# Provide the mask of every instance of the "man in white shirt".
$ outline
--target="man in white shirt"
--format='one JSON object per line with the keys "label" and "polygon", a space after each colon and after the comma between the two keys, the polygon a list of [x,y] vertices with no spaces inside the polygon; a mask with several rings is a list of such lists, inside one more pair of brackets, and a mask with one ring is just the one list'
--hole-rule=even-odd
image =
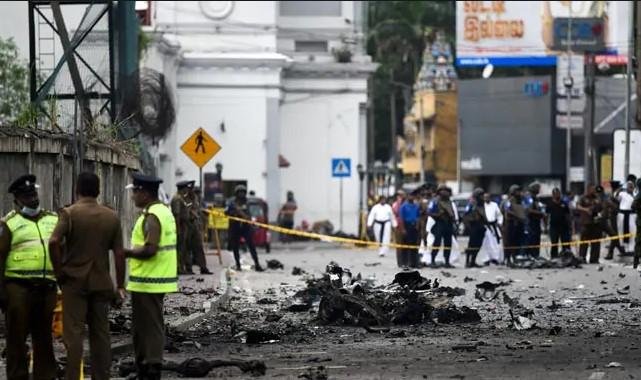
{"label": "man in white shirt", "polygon": [[386,203],[385,197],[380,196],[377,204],[372,207],[368,216],[367,225],[369,228],[373,228],[376,241],[380,244],[379,251],[379,256],[383,257],[388,253],[392,229],[397,227],[397,221],[391,206]]}
{"label": "man in white shirt", "polygon": [[483,243],[481,253],[486,255],[485,262],[497,265],[503,261],[503,251],[500,244],[502,237],[501,232],[503,221],[503,215],[500,210],[499,205],[491,200],[491,195],[487,192],[483,194],[484,205],[484,209],[487,221],[487,226]]}
{"label": "man in white shirt", "polygon": [[623,245],[626,252],[630,253],[634,251],[634,238],[629,236],[630,234],[634,235],[636,232],[636,216],[632,210],[632,204],[634,200],[634,183],[629,180],[626,184],[626,190],[620,192],[617,198],[619,202],[618,229],[619,233],[623,234]]}

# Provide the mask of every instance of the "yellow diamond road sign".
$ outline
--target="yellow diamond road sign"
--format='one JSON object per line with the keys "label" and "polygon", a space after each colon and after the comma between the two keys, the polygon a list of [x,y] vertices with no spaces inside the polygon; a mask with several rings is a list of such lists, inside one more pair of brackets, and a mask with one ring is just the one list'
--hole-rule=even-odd
{"label": "yellow diamond road sign", "polygon": [[199,128],[187,139],[181,147],[181,149],[200,169],[215,155],[220,151],[221,147],[203,128]]}

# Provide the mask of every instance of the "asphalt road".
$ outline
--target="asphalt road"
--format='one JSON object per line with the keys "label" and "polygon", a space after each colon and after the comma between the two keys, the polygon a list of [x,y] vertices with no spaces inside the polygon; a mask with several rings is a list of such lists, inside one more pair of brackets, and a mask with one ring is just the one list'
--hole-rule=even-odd
{"label": "asphalt road", "polygon": [[[580,269],[552,269],[530,270],[487,267],[476,269],[422,269],[421,274],[428,278],[438,278],[442,285],[465,288],[466,294],[455,299],[456,304],[477,308],[483,320],[479,324],[394,326],[388,334],[368,333],[363,328],[346,326],[321,326],[314,319],[317,310],[301,313],[283,311],[294,292],[305,287],[305,277],[321,275],[329,262],[333,261],[379,284],[389,284],[398,270],[394,256],[379,258],[374,250],[329,247],[321,243],[308,243],[261,254],[261,260],[276,259],[284,265],[284,269],[256,273],[247,266],[243,272],[232,271],[231,300],[225,309],[191,329],[187,344],[181,344],[179,352],[167,355],[167,359],[179,361],[189,357],[248,359],[263,360],[268,367],[264,378],[363,379],[553,379],[641,379],[641,334],[640,307],[633,301],[641,299],[640,275],[625,260],[603,261],[600,265],[585,265]],[[512,326],[508,306],[499,297],[487,303],[474,298],[475,286],[482,281],[510,282],[500,290],[534,312],[535,329],[516,331]],[[277,332],[275,325],[265,322],[265,318],[274,314],[280,315],[279,338],[269,344],[242,344],[244,330],[251,328]],[[214,369],[208,376],[222,378],[248,378],[239,369]],[[294,266],[302,268],[308,275],[295,277],[291,273]],[[612,304],[596,304],[600,300],[611,300]],[[266,299],[274,303],[260,304],[256,301]]]}

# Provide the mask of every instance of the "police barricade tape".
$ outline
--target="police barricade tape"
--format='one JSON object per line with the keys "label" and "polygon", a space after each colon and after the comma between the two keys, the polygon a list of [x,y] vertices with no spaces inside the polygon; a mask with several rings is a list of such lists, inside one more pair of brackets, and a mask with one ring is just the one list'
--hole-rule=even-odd
{"label": "police barricade tape", "polygon": [[[216,210],[203,210],[214,216],[224,218],[241,223],[247,224],[277,232],[294,236],[304,237],[326,242],[334,242],[353,245],[364,246],[371,248],[377,248],[383,246],[392,248],[409,249],[419,249],[420,245],[415,245],[395,243],[383,243],[358,239],[333,236],[310,232],[291,229],[269,224],[227,215],[223,212]],[[554,243],[549,243],[545,242],[535,245],[506,246],[502,249],[528,249],[558,247],[576,246],[586,244],[590,244],[635,237],[635,233],[628,233],[596,239]],[[442,246],[428,246],[427,249],[452,249],[452,247]]]}

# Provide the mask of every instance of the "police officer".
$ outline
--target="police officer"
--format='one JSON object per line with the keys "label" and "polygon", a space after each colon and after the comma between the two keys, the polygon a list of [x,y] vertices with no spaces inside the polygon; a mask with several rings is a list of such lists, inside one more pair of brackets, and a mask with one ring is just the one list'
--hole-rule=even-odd
{"label": "police officer", "polygon": [[177,246],[178,258],[178,274],[193,274],[191,254],[188,243],[189,239],[190,226],[192,222],[190,210],[191,206],[188,195],[190,188],[194,186],[195,181],[181,181],[176,184],[177,192],[171,199],[171,209],[176,222],[177,236],[178,242]]}
{"label": "police officer", "polygon": [[201,211],[199,198],[194,190],[195,181],[181,181],[176,184],[178,191],[171,201],[171,209],[177,224],[178,244],[178,255],[179,263],[178,268],[179,274],[193,274],[192,266],[194,262],[199,266],[201,274],[212,274],[207,267],[202,240],[202,228],[200,215]]}
{"label": "police officer", "polygon": [[27,337],[30,333],[33,346],[33,379],[56,379],[56,363],[54,355],[52,339],[52,322],[56,299],[56,284],[47,243],[56,225],[58,217],[40,207],[35,176],[30,174],[19,177],[10,185],[8,192],[14,195],[15,210],[6,215],[0,223],[0,253],[1,305],[4,310],[6,319],[6,373],[8,379],[29,379],[29,366],[26,343]]}
{"label": "police officer", "polygon": [[521,253],[525,244],[526,240],[525,230],[526,226],[527,218],[526,210],[522,202],[522,188],[518,185],[512,185],[509,189],[509,198],[503,204],[503,209],[505,216],[505,230],[506,230],[504,242],[506,248],[504,248],[506,264],[511,265],[516,256]]}
{"label": "police officer", "polygon": [[[66,379],[75,380],[79,379],[86,325],[88,325],[91,356],[91,377],[98,380],[110,378],[111,355],[108,312],[114,296],[114,288],[110,273],[109,251],[113,251],[118,294],[124,299],[125,260],[123,250],[121,223],[115,210],[98,204],[97,199],[100,192],[100,180],[94,173],[84,172],[78,176],[76,191],[77,201],[72,205],[59,210],[59,221],[51,237],[49,244],[52,262],[58,283],[62,287],[63,305],[63,333],[67,354]],[[63,242],[66,249],[63,255],[62,247]]]}
{"label": "police officer", "polygon": [[[580,214],[580,227],[581,225],[580,238],[581,241],[592,241],[601,238],[602,234],[601,222],[602,214],[602,205],[597,196],[595,185],[589,184],[584,195],[580,200],[577,206],[577,210]],[[579,254],[585,263],[587,256],[588,248],[590,248],[590,263],[599,263],[600,247],[600,241],[588,243],[582,243],[579,247]]]}
{"label": "police officer", "polygon": [[469,233],[469,238],[468,247],[466,251],[466,268],[477,267],[476,259],[484,240],[486,229],[488,224],[486,216],[483,198],[484,190],[480,188],[476,188],[473,192],[472,196],[469,201],[464,213],[463,221],[468,229]]}
{"label": "police officer", "polygon": [[604,258],[607,260],[613,259],[613,254],[615,249],[619,249],[620,255],[624,255],[625,251],[618,236],[618,229],[617,220],[619,205],[617,197],[621,186],[619,181],[610,181],[612,192],[610,195],[605,194],[601,185],[597,189],[598,196],[602,198],[603,211],[602,228],[606,233],[611,238],[607,256]]}
{"label": "police officer", "polygon": [[176,224],[170,209],[158,200],[158,189],[162,180],[155,177],[134,173],[133,184],[126,186],[133,190],[132,198],[136,206],[142,209],[142,213],[135,223],[131,238],[131,249],[125,249],[125,254],[128,259],[129,274],[127,289],[131,294],[132,310],[132,327],[135,358],[139,379],[160,379],[162,366],[164,342],[164,324],[163,313],[164,297],[166,293],[172,293],[178,290],[176,242],[177,244]]}
{"label": "police officer", "polygon": [[540,184],[536,183],[533,183],[528,186],[528,193],[524,200],[527,214],[527,245],[529,246],[526,250],[529,256],[537,258],[540,254],[541,232],[541,223],[546,217],[544,206],[542,204],[539,200],[538,196],[540,192]]}
{"label": "police officer", "polygon": [[[250,224],[232,220],[229,227],[229,243],[230,247],[233,252],[236,264],[236,269],[241,271],[240,258],[240,239],[243,238],[250,252],[255,265],[255,270],[260,273],[264,269],[261,267],[253,240],[253,230]],[[247,188],[243,185],[238,185],[235,189],[235,196],[228,203],[225,212],[227,215],[247,220],[251,220],[247,203]]]}
{"label": "police officer", "polygon": [[435,238],[431,252],[431,266],[436,268],[436,257],[443,244],[443,250],[446,268],[452,268],[450,261],[450,256],[457,219],[456,210],[451,199],[451,189],[446,186],[442,185],[437,188],[438,198],[431,200],[428,206],[428,210],[427,215],[435,220],[435,225],[433,229]]}
{"label": "police officer", "polygon": [[636,195],[631,208],[636,215],[636,221],[637,233],[635,239],[634,263],[633,265],[635,269],[638,267],[639,261],[641,257],[641,194],[641,178],[636,180]]}

